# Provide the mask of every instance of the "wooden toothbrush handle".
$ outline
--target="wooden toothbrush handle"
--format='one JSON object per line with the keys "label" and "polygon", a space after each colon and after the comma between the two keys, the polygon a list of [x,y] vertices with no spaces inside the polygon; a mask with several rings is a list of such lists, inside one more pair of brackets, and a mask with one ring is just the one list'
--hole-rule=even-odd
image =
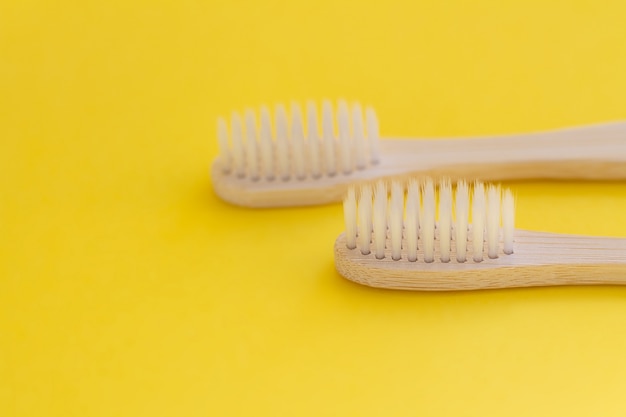
{"label": "wooden toothbrush handle", "polygon": [[626,122],[566,129],[550,132],[483,138],[426,140],[422,139],[407,140],[391,139],[381,141],[382,160],[376,171],[377,175],[388,176],[415,174],[438,176],[442,175],[461,178],[477,178],[494,181],[516,179],[546,178],[551,179],[588,179],[621,180],[626,179]]}
{"label": "wooden toothbrush handle", "polygon": [[[389,255],[380,261],[371,254],[363,256],[358,249],[346,249],[345,234],[340,235],[335,243],[335,263],[337,271],[347,279],[369,286],[393,289],[432,291],[447,291],[566,285],[626,285],[626,239],[568,235],[516,230],[513,255],[500,254],[497,259],[484,258],[483,262],[475,263],[471,260],[461,264],[455,261],[444,263],[439,261],[437,250],[435,254],[436,262],[428,264],[423,262],[423,254],[418,248],[418,262],[409,262],[404,254],[402,260],[394,261]],[[474,242],[467,242],[471,247]],[[453,240],[452,247],[456,246]]]}

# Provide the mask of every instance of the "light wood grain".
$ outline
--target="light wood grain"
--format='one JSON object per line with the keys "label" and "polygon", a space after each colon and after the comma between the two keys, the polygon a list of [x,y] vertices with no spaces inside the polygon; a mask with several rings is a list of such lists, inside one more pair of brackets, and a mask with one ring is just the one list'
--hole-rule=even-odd
{"label": "light wood grain", "polygon": [[237,205],[252,207],[271,207],[327,204],[341,201],[349,185],[380,179],[405,179],[417,176],[444,177],[494,181],[528,179],[626,180],[626,122],[622,122],[541,133],[485,138],[453,139],[381,139],[381,161],[373,166],[347,174],[339,173],[331,177],[325,176],[315,179],[308,177],[302,180],[292,179],[285,181],[278,179],[271,181],[260,179],[255,181],[222,172],[219,161],[214,162],[211,173],[215,191],[222,199]]}
{"label": "light wood grain", "polygon": [[[536,286],[626,284],[626,239],[593,237],[535,232],[516,230],[514,252],[511,256],[500,253],[497,259],[486,259],[478,263],[469,260],[460,264],[454,260],[443,264],[436,254],[434,263],[424,263],[423,254],[418,251],[418,262],[408,262],[405,253],[400,261],[393,261],[389,253],[385,253],[385,259],[377,260],[373,254],[362,255],[359,249],[347,249],[344,233],[335,242],[335,263],[337,271],[347,279],[368,286],[393,289],[435,291],[470,290]],[[473,249],[471,240],[468,244],[468,254]],[[453,240],[452,247],[454,254],[456,249]]]}

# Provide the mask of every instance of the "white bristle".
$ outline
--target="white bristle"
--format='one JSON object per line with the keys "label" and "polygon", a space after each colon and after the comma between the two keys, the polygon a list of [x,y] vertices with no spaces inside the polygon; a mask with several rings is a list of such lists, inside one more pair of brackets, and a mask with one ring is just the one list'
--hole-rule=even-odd
{"label": "white bristle", "polygon": [[362,254],[366,255],[370,253],[370,248],[372,229],[372,191],[370,185],[365,185],[361,187],[358,208],[358,240],[360,249]]}
{"label": "white bristle", "polygon": [[357,230],[357,206],[356,195],[354,187],[350,187],[343,203],[344,217],[346,232],[346,244],[349,250],[356,248]]}
{"label": "white bristle", "polygon": [[330,176],[334,176],[337,171],[337,166],[335,144],[335,138],[333,126],[334,126],[332,104],[328,101],[324,101],[322,105],[322,117],[323,139],[324,156],[326,173]]}
{"label": "white bristle", "polygon": [[419,187],[417,181],[413,179],[409,182],[406,201],[405,235],[407,250],[407,259],[412,262],[417,260],[418,239],[419,231],[419,220],[420,200]]}
{"label": "white bristle", "polygon": [[393,181],[391,189],[390,216],[390,232],[392,259],[395,260],[400,260],[401,256],[403,228],[404,191],[402,185],[397,181]]}
{"label": "white bristle", "polygon": [[439,190],[439,243],[440,257],[441,261],[445,263],[450,261],[451,240],[452,214],[452,189],[450,179],[444,179],[441,184]]}
{"label": "white bristle", "polygon": [[277,177],[285,181],[291,180],[318,179],[325,175],[333,178],[338,172],[348,175],[357,170],[364,170],[379,161],[379,142],[378,123],[374,109],[367,107],[364,115],[361,104],[356,102],[349,107],[345,100],[338,101],[336,113],[330,101],[322,101],[321,122],[316,103],[307,101],[304,115],[302,105],[292,102],[289,113],[283,104],[277,104],[272,118],[267,107],[260,107],[260,121],[256,112],[247,109],[243,119],[238,112],[233,112],[230,130],[222,117],[217,120],[217,133],[219,148],[218,165],[224,174],[230,174],[253,181],[261,179],[272,181]]}
{"label": "white bristle", "polygon": [[292,119],[291,131],[293,167],[296,178],[301,180],[306,177],[305,143],[303,127],[303,121],[301,109],[297,103],[293,103],[291,115]]}
{"label": "white bristle", "polygon": [[514,197],[510,189],[506,189],[503,196],[502,209],[503,237],[504,247],[503,252],[508,255],[513,254],[513,240],[514,226],[515,204]]}
{"label": "white bristle", "polygon": [[421,216],[421,233],[422,246],[424,253],[424,261],[429,263],[434,261],[435,233],[435,222],[436,204],[434,186],[432,179],[429,178],[424,181],[422,193],[423,195],[423,208]]}
{"label": "white bristle", "polygon": [[260,148],[261,164],[264,177],[268,180],[273,180],[275,175],[274,172],[273,143],[272,139],[271,120],[269,111],[267,107],[263,106],[260,111],[260,140],[259,144]]}
{"label": "white bristle", "polygon": [[485,193],[484,184],[477,181],[474,185],[473,199],[472,204],[472,235],[473,257],[474,262],[479,262],[483,260],[483,249],[485,222]]}
{"label": "white bristle", "polygon": [[241,178],[245,177],[245,157],[241,116],[237,113],[233,112],[231,119],[232,147],[233,163],[235,174]]}
{"label": "white bristle", "polygon": [[458,181],[455,198],[456,207],[455,208],[456,216],[455,231],[456,257],[457,261],[462,263],[466,261],[468,229],[469,205],[469,191],[467,182],[463,181]]}
{"label": "white bristle", "polygon": [[[513,254],[514,214],[514,197],[509,189],[502,191],[499,185],[486,185],[477,181],[473,186],[471,207],[473,224],[469,226],[470,208],[470,187],[467,182],[462,180],[457,183],[455,195],[450,179],[444,179],[438,184],[426,177],[421,184],[415,179],[408,181],[406,196],[404,185],[398,181],[391,182],[390,199],[386,183],[380,179],[374,187],[367,185],[360,186],[360,196],[352,186],[344,200],[344,214],[346,225],[346,245],[352,249],[358,247],[362,255],[369,255],[373,244],[373,258],[384,259],[386,250],[390,250],[391,259],[397,261],[406,256],[406,261],[415,262],[422,256],[425,263],[435,262],[448,263],[455,259],[458,264],[467,262],[468,241],[472,241],[472,262],[484,262],[485,240],[486,229],[488,261],[498,257],[501,218],[503,223],[504,254]],[[438,211],[438,222],[434,219]],[[468,235],[471,228],[471,240]]]}
{"label": "white bristle", "polygon": [[217,133],[220,156],[220,161],[222,172],[227,173],[231,172],[232,166],[232,159],[231,152],[228,141],[228,134],[227,123],[223,118],[219,117],[217,121]]}
{"label": "white bristle", "polygon": [[375,112],[373,108],[369,107],[365,111],[366,117],[367,136],[369,145],[370,153],[370,161],[374,164],[378,163],[380,159],[379,140],[379,126],[377,117]]}
{"label": "white bristle", "polygon": [[320,156],[320,139],[318,129],[318,122],[317,109],[315,103],[310,100],[307,104],[307,138],[309,154],[310,168],[311,174],[313,178],[318,178],[321,176],[322,168]]}
{"label": "white bristle", "polygon": [[487,200],[486,223],[487,244],[488,252],[488,258],[493,259],[498,258],[499,240],[500,214],[501,210],[501,191],[499,186],[489,185],[487,188]]}
{"label": "white bristle", "polygon": [[350,116],[348,106],[346,102],[341,99],[338,103],[337,123],[338,129],[338,134],[340,150],[340,154],[341,170],[344,174],[348,174],[352,172],[352,148],[350,130]]}
{"label": "white bristle", "polygon": [[245,114],[246,132],[247,141],[246,144],[246,155],[247,173],[249,178],[254,181],[259,179],[260,175],[259,173],[258,152],[257,132],[256,119],[253,110],[246,110]]}
{"label": "white bristle", "polygon": [[283,105],[278,104],[276,107],[275,115],[276,125],[276,132],[277,168],[278,176],[283,180],[288,180],[290,177],[290,166],[289,162],[290,148],[290,143],[288,129],[288,121],[286,111]]}
{"label": "white bristle", "polygon": [[375,247],[375,255],[377,259],[383,259],[385,249],[387,233],[387,200],[388,202],[386,183],[383,181],[379,181],[376,185],[374,197],[373,218],[373,230],[374,236],[373,240]]}
{"label": "white bristle", "polygon": [[352,110],[353,143],[354,150],[356,169],[365,169],[367,166],[367,161],[366,154],[367,146],[363,123],[363,115],[361,107],[359,103],[354,103]]}

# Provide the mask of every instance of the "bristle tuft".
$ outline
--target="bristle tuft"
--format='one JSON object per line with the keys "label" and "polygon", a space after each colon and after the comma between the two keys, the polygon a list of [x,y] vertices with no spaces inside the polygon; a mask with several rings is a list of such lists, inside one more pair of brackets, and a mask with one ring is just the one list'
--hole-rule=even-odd
{"label": "bristle tuft", "polygon": [[360,103],[354,103],[352,110],[352,119],[354,150],[356,168],[363,171],[367,166],[367,157],[366,159],[367,144],[364,129],[363,115]]}
{"label": "bristle tuft", "polygon": [[320,153],[320,138],[318,128],[318,118],[316,104],[310,100],[307,104],[307,139],[309,152],[311,176],[314,178],[320,178],[322,171]]}
{"label": "bristle tuft", "polygon": [[419,230],[419,222],[420,200],[419,186],[416,180],[413,179],[409,181],[406,202],[405,229],[405,237],[407,244],[407,259],[412,262],[417,261],[418,240]]}
{"label": "bristle tuft", "polygon": [[377,117],[375,112],[373,108],[369,107],[366,110],[366,119],[367,137],[369,145],[370,153],[370,160],[372,164],[376,164],[380,161],[379,138],[379,125]]}
{"label": "bristle tuft", "polygon": [[483,183],[477,181],[474,185],[472,205],[472,235],[473,257],[474,262],[481,262],[483,259],[484,236],[485,222],[485,191]]}
{"label": "bristle tuft", "polygon": [[[373,256],[377,259],[390,258],[397,261],[405,257],[408,262],[416,262],[421,256],[426,263],[440,262],[448,263],[454,260],[458,263],[467,262],[468,242],[471,242],[472,261],[476,263],[485,261],[483,253],[486,245],[488,259],[497,259],[499,252],[499,239],[503,239],[504,245],[503,254],[513,254],[514,214],[514,199],[510,189],[501,190],[500,185],[486,185],[478,181],[474,183],[470,202],[470,187],[467,182],[462,180],[457,183],[455,193],[450,179],[443,179],[437,185],[431,178],[422,179],[422,183],[412,178],[406,185],[398,181],[392,181],[389,192],[387,184],[381,180],[374,185],[362,185],[358,192],[351,186],[344,202],[344,213],[346,224],[346,245],[352,249],[358,247],[363,255],[370,255],[373,242]],[[470,206],[473,224],[469,226]],[[485,246],[485,231],[488,238]],[[436,211],[439,219],[436,223]]]}
{"label": "bristle tuft", "polygon": [[252,110],[248,109],[245,113],[246,133],[246,157],[247,175],[251,180],[255,181],[259,179],[258,151],[257,132],[256,121],[254,113]]}
{"label": "bristle tuft", "polygon": [[352,171],[352,165],[353,153],[350,135],[350,116],[348,106],[344,100],[340,100],[338,103],[338,111],[337,118],[340,153],[341,169],[344,174],[350,174]]}
{"label": "bristle tuft", "polygon": [[225,120],[220,116],[217,120],[217,133],[220,156],[220,161],[222,172],[227,173],[231,172],[232,166],[232,159],[231,152],[228,141],[228,133],[227,124]]}
{"label": "bristle tuft", "polygon": [[439,244],[440,258],[442,262],[446,263],[450,261],[451,241],[452,215],[452,188],[450,179],[444,179],[441,183],[439,189]]}
{"label": "bristle tuft", "polygon": [[291,114],[292,120],[291,128],[292,152],[293,165],[294,169],[294,174],[297,179],[302,180],[306,177],[306,169],[305,154],[306,150],[303,123],[303,118],[300,106],[296,103],[292,103],[292,110]]}
{"label": "bristle tuft", "polygon": [[325,170],[328,176],[332,176],[336,175],[337,169],[336,152],[333,116],[333,109],[330,101],[324,101],[322,107],[323,144],[324,150]]}
{"label": "bristle tuft", "polygon": [[513,254],[513,246],[514,240],[513,238],[514,230],[515,202],[513,194],[510,189],[505,189],[503,197],[502,212],[503,234],[503,252],[508,255]]}
{"label": "bristle tuft", "polygon": [[234,171],[237,177],[241,178],[245,177],[246,172],[245,169],[245,158],[243,138],[242,120],[240,115],[234,111],[231,118],[232,150]]}
{"label": "bristle tuft", "polygon": [[376,185],[374,198],[373,217],[373,227],[374,237],[373,239],[375,247],[375,255],[377,259],[383,259],[385,255],[384,254],[387,236],[387,202],[388,200],[386,184],[384,181],[379,181]]}
{"label": "bristle tuft", "polygon": [[435,221],[436,205],[434,184],[432,179],[429,178],[424,181],[422,192],[423,198],[423,208],[421,216],[421,229],[422,245],[424,253],[424,261],[428,263],[434,262],[435,232]]}
{"label": "bristle tuft", "polygon": [[390,210],[389,217],[390,227],[391,251],[392,252],[391,256],[393,260],[400,260],[401,256],[403,229],[404,194],[404,189],[400,182],[393,180],[391,188],[391,199],[389,209]]}
{"label": "bristle tuft", "polygon": [[290,165],[289,161],[290,149],[290,145],[287,114],[284,106],[280,104],[276,106],[275,114],[276,132],[277,167],[278,176],[285,181],[290,179]]}
{"label": "bristle tuft", "polygon": [[271,124],[271,118],[269,110],[267,107],[263,106],[261,109],[260,130],[259,134],[260,138],[260,147],[261,165],[264,177],[270,181],[275,178],[274,165],[274,159],[273,155],[274,151],[273,146]]}
{"label": "bristle tuft", "polygon": [[348,192],[343,202],[344,218],[346,230],[346,245],[348,249],[356,249],[357,229],[357,205],[356,194],[354,186],[351,186],[348,190]]}
{"label": "bristle tuft", "polygon": [[372,191],[370,185],[363,185],[360,190],[360,196],[358,206],[358,236],[359,246],[363,255],[367,255],[371,252],[370,249],[372,229]]}
{"label": "bristle tuft", "polygon": [[501,205],[501,191],[499,186],[489,185],[487,188],[487,200],[486,223],[488,257],[491,259],[498,258],[499,236]]}
{"label": "bristle tuft", "polygon": [[461,263],[466,261],[468,230],[469,206],[469,191],[467,182],[463,181],[458,181],[455,197],[455,217],[456,215],[455,232],[456,256],[457,262]]}
{"label": "bristle tuft", "polygon": [[219,148],[218,163],[222,172],[227,175],[234,174],[237,178],[255,181],[259,180],[272,181],[276,176],[285,181],[291,180],[318,179],[324,176],[332,177],[338,174],[349,175],[356,169],[361,170],[366,169],[378,161],[378,124],[375,113],[371,108],[367,108],[365,122],[361,105],[355,102],[350,108],[345,100],[338,101],[337,114],[333,113],[332,103],[327,100],[322,102],[321,124],[319,118],[316,104],[311,101],[306,101],[306,119],[299,103],[292,103],[290,114],[282,103],[275,106],[273,120],[266,106],[260,107],[260,121],[257,125],[258,114],[249,108],[245,111],[243,120],[239,113],[233,112],[231,119],[230,137],[228,126],[223,118],[217,119],[217,137]]}

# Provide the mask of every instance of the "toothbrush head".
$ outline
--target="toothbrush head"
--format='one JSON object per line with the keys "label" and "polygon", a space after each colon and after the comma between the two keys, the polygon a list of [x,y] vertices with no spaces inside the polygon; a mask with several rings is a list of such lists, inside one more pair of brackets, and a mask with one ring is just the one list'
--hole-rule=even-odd
{"label": "toothbrush head", "polygon": [[414,179],[405,184],[395,180],[389,185],[381,180],[373,186],[368,184],[350,188],[344,200],[344,216],[346,231],[339,236],[335,244],[335,261],[338,272],[346,278],[367,285],[383,287],[427,290],[456,289],[481,285],[476,276],[506,265],[513,257],[514,212],[515,206],[512,192],[497,185],[459,181],[454,190],[449,179],[443,179],[437,183],[428,177],[419,181]]}
{"label": "toothbrush head", "polygon": [[306,118],[299,103],[292,103],[289,115],[284,105],[278,103],[272,115],[267,107],[261,107],[258,113],[250,109],[246,110],[243,117],[237,111],[232,114],[229,127],[225,119],[219,118],[216,126],[220,152],[212,167],[212,179],[216,193],[225,200],[238,205],[258,207],[321,204],[340,201],[348,184],[363,181],[362,177],[356,175],[377,164],[380,158],[378,121],[375,111],[368,106],[364,113],[359,102],[349,106],[346,101],[339,100],[335,111],[330,101],[321,102],[321,119],[318,105],[311,101],[305,103]]}

